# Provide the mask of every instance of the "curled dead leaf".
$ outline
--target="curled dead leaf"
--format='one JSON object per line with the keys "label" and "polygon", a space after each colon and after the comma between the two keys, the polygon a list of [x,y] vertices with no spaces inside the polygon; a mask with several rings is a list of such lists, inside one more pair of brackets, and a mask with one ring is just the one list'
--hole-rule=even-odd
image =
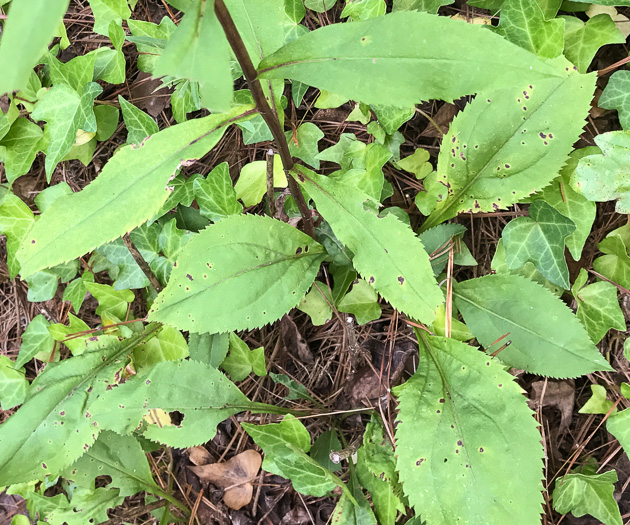
{"label": "curled dead leaf", "polygon": [[189,467],[202,481],[210,483],[224,490],[223,500],[227,506],[234,510],[238,510],[250,502],[253,494],[253,482],[257,475],[262,463],[262,456],[254,450],[247,450],[235,456],[226,462]]}
{"label": "curled dead leaf", "polygon": [[190,460],[195,466],[200,466],[208,464],[212,459],[211,455],[205,447],[201,446],[197,446],[186,449],[189,455]]}

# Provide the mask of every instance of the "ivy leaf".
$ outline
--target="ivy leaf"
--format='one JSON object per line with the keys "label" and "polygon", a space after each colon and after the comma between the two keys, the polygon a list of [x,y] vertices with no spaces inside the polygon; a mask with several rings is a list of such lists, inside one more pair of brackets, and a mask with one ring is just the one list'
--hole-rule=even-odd
{"label": "ivy leaf", "polygon": [[555,295],[560,296],[564,293],[565,289],[549,281],[535,268],[534,264],[529,262],[517,269],[511,271],[508,267],[505,256],[505,251],[503,245],[503,240],[501,238],[497,244],[495,253],[492,259],[491,268],[496,274],[504,274],[519,275],[539,284],[546,288]]}
{"label": "ivy leaf", "polygon": [[236,194],[230,177],[228,164],[224,162],[215,167],[205,178],[196,179],[193,184],[194,195],[200,210],[201,215],[215,222],[231,215],[238,215],[242,213],[243,209],[242,205],[238,203]]}
{"label": "ivy leaf", "polygon": [[[580,134],[590,107],[595,78],[594,74],[586,76],[575,73],[563,57],[550,61],[566,70],[564,78],[546,82],[525,81],[517,88],[513,87],[486,95],[481,94],[455,117],[442,143],[436,172],[424,180],[431,186],[442,185],[437,206],[422,226],[423,231],[451,218],[464,211],[479,212],[495,211],[510,206],[549,184],[561,169]],[[549,113],[554,115],[553,121],[549,120]]]}
{"label": "ivy leaf", "polygon": [[[181,253],[171,276],[169,284],[153,303],[149,317],[173,325],[182,330],[199,333],[218,333],[241,329],[249,329],[275,321],[298,304],[314,280],[325,253],[323,247],[301,232],[276,220],[260,216],[245,215],[228,217],[207,228],[194,237]],[[270,303],[268,297],[275,297]]]}
{"label": "ivy leaf", "polygon": [[139,55],[137,64],[140,71],[152,73],[158,59],[161,55],[171,35],[177,30],[177,26],[168,16],[164,16],[159,24],[130,19],[126,22],[133,36],[127,39],[135,43]]}
{"label": "ivy leaf", "polygon": [[326,219],[341,242],[355,254],[352,263],[357,270],[392,306],[425,323],[429,323],[434,319],[437,308],[443,300],[443,295],[434,278],[428,256],[421,243],[410,228],[391,215],[380,217],[370,208],[380,205],[351,185],[318,175],[300,166],[296,170],[299,181],[316,203],[318,210]]}
{"label": "ivy leaf", "polygon": [[536,0],[507,0],[502,3],[499,25],[496,31],[511,42],[543,58],[554,58],[562,53],[564,42],[564,19],[553,19],[547,20],[541,8]]}
{"label": "ivy leaf", "polygon": [[70,150],[75,141],[77,133],[80,129],[87,132],[97,132],[97,125],[93,110],[94,99],[103,91],[98,84],[91,82],[84,86],[80,94],[65,84],[58,84],[52,87],[46,95],[37,105],[31,115],[34,120],[45,120],[48,124],[50,135],[50,143],[46,151],[46,159],[45,164],[47,178],[49,182],[56,166]]}
{"label": "ivy leaf", "polygon": [[[491,275],[469,280],[455,286],[453,295],[455,303],[464,317],[465,323],[488,352],[492,352],[509,340],[512,344],[500,352],[500,359],[511,366],[526,369],[529,373],[562,378],[579,376],[598,370],[611,370],[612,368],[595,347],[580,322],[560,299],[536,283],[516,275]],[[496,341],[503,337],[502,341],[493,346]],[[515,302],[514,297],[520,298]]]}
{"label": "ivy leaf", "polygon": [[0,201],[0,232],[6,236],[7,263],[9,271],[9,275],[12,280],[20,270],[20,265],[16,258],[16,253],[35,221],[33,213],[25,203],[18,197],[12,193],[7,193]]}
{"label": "ivy leaf", "polygon": [[0,426],[0,436],[3,446],[0,450],[0,484],[7,485],[42,479],[47,475],[56,475],[83,454],[96,439],[101,427],[90,407],[95,399],[120,380],[119,374],[126,364],[124,356],[142,341],[154,334],[155,326],[120,343],[115,343],[95,351],[87,351],[79,356],[64,360],[57,364],[48,364],[43,372],[32,382],[29,394],[22,407]]}
{"label": "ivy leaf", "polygon": [[[94,272],[98,273],[102,271],[107,270],[111,279],[114,281],[114,290],[137,289],[150,285],[148,279],[140,268],[124,243],[121,238],[117,240],[97,248],[90,264]],[[146,260],[150,265],[153,260]]]}
{"label": "ivy leaf", "polygon": [[532,262],[540,273],[552,282],[561,286],[566,289],[570,288],[569,273],[564,254],[565,240],[575,229],[574,222],[559,213],[544,201],[538,200],[531,204],[529,209],[530,217],[518,217],[509,222],[504,229],[502,234],[508,267],[512,269],[519,268],[528,262]]}
{"label": "ivy leaf", "polygon": [[598,101],[598,105],[600,108],[613,110],[614,109],[618,110],[619,120],[621,125],[624,130],[630,130],[630,71],[617,70],[610,78]]}
{"label": "ivy leaf", "polygon": [[627,160],[630,153],[630,131],[613,131],[596,136],[595,141],[601,150],[601,154],[589,155],[581,158],[571,178],[571,185],[575,191],[583,195],[589,200],[599,202],[617,200],[615,211],[624,214],[630,213],[630,185],[627,180],[626,170]]}
{"label": "ivy leaf", "polygon": [[362,278],[352,285],[352,290],[343,297],[336,306],[340,312],[350,313],[354,315],[358,324],[362,325],[381,317],[381,307],[378,301],[378,296],[374,289]]}
{"label": "ivy leaf", "polygon": [[623,332],[626,328],[625,319],[620,307],[617,295],[617,288],[609,282],[601,281],[585,286],[588,279],[587,271],[582,268],[571,290],[577,302],[577,310],[576,314],[587,330],[592,341],[597,344],[612,327]]}
{"label": "ivy leaf", "polygon": [[[148,139],[139,147],[128,146],[119,150],[106,165],[100,175],[82,191],[58,198],[44,214],[30,232],[27,241],[22,245],[19,256],[24,263],[22,268],[23,276],[77,257],[119,237],[149,219],[159,209],[170,193],[168,182],[180,165],[187,160],[200,158],[216,144],[223,134],[227,125],[238,118],[242,111],[249,108],[238,107],[228,113],[213,115],[167,128]],[[50,249],[51,246],[64,246],[64,250]],[[101,228],[95,230],[94,223],[100,224]],[[122,215],[120,209],[126,209]]]}
{"label": "ivy leaf", "polygon": [[103,316],[106,312],[120,319],[125,319],[129,305],[135,298],[134,292],[127,290],[114,290],[113,286],[95,283],[96,282],[86,282],[85,285],[87,290],[95,297],[98,302],[98,306],[96,309],[96,315]]}
{"label": "ivy leaf", "polygon": [[26,88],[33,68],[45,51],[62,21],[63,16],[68,8],[69,0],[22,0],[14,5],[3,29],[2,40],[0,46],[0,70],[2,74],[0,81],[0,93],[9,92]]}
{"label": "ivy leaf", "polygon": [[[242,200],[245,206],[250,207],[260,203],[265,195],[267,185],[266,181],[267,173],[266,161],[254,161],[242,167],[240,173],[239,178],[234,186],[234,190],[238,199]],[[274,187],[283,188],[287,187],[287,181],[279,155],[273,155],[273,177]]]}
{"label": "ivy leaf", "polygon": [[320,281],[315,281],[311,289],[302,300],[297,307],[297,308],[310,316],[313,326],[320,326],[325,324],[331,320],[333,313],[331,305],[333,302],[331,292],[327,285]]}
{"label": "ivy leaf", "polygon": [[188,342],[190,359],[202,362],[214,368],[218,368],[224,360],[228,352],[229,346],[229,333],[203,334],[190,333]]}
{"label": "ivy leaf", "polygon": [[6,356],[0,354],[0,400],[1,410],[7,411],[23,403],[30,385],[29,381],[25,378],[25,372],[24,368],[19,367],[10,359]]}
{"label": "ivy leaf", "polygon": [[[614,405],[612,401],[607,399],[607,392],[605,386],[594,384],[590,385],[592,394],[591,396],[578,412],[581,414],[607,414]],[[613,416],[617,412],[615,407],[612,411]]]}
{"label": "ivy leaf", "polygon": [[625,225],[609,233],[597,246],[604,255],[594,260],[593,266],[596,271],[613,282],[627,288],[630,287],[630,257],[628,254],[630,251],[630,228]]}
{"label": "ivy leaf", "polygon": [[589,514],[607,525],[622,525],[622,520],[618,505],[613,496],[614,485],[618,480],[617,473],[612,470],[599,474],[590,471],[567,474],[563,479],[557,479],[553,494],[553,506],[556,511],[562,514],[570,512],[576,517],[580,517]]}
{"label": "ivy leaf", "polygon": [[613,413],[606,422],[606,429],[617,439],[624,449],[627,455],[630,450],[630,411],[628,408],[617,413]]}
{"label": "ivy leaf", "polygon": [[133,353],[133,362],[136,367],[141,368],[147,368],[161,362],[168,361],[176,361],[188,357],[189,353],[188,346],[185,339],[179,330],[166,326],[155,337],[135,349]]}
{"label": "ivy leaf", "polygon": [[453,0],[393,0],[393,12],[400,11],[410,11],[415,10],[432,14],[437,14],[440,6],[453,4]]}
{"label": "ivy leaf", "polygon": [[[143,420],[143,416],[151,410],[178,411],[185,415],[181,425],[160,426],[151,423],[143,433],[146,438],[178,448],[195,446],[213,439],[216,432],[216,426],[231,415],[253,408],[255,404],[251,403],[232,382],[216,369],[195,361],[166,361],[157,364],[108,392],[93,404],[92,412],[98,415],[99,424],[104,428],[126,435],[134,431]],[[204,387],[198,388],[201,383]]]}
{"label": "ivy leaf", "polygon": [[13,124],[8,132],[0,142],[0,147],[6,148],[4,158],[4,166],[7,180],[10,184],[19,177],[28,173],[35,158],[43,143],[43,132],[40,127],[26,118],[18,118]]}
{"label": "ivy leaf", "polygon": [[159,489],[153,480],[151,472],[146,456],[137,440],[131,436],[122,436],[110,431],[103,431],[91,448],[61,475],[67,479],[72,480],[80,486],[87,489],[93,486],[94,480],[97,476],[104,475],[110,476],[112,481],[109,487],[119,488],[120,496],[129,496],[141,491],[157,492]]}
{"label": "ivy leaf", "polygon": [[366,20],[384,15],[386,11],[387,6],[384,0],[349,0],[346,4],[341,14],[341,18],[351,17],[352,20]]}
{"label": "ivy leaf", "polygon": [[200,83],[201,96],[205,106],[215,112],[229,109],[232,98],[233,81],[230,70],[230,49],[224,32],[214,12],[214,1],[194,0],[160,57],[155,64],[153,71],[154,77],[167,75],[196,81]]}
{"label": "ivy leaf", "polygon": [[69,301],[76,314],[78,313],[84,301],[87,291],[86,282],[94,282],[94,273],[87,271],[81,275],[81,277],[69,282],[64,291],[63,296],[63,301]]}
{"label": "ivy leaf", "polygon": [[47,60],[50,70],[50,75],[53,85],[60,84],[65,84],[80,94],[84,87],[93,80],[93,75],[95,56],[91,54],[76,57],[64,63],[58,60],[52,53],[48,55]]}
{"label": "ivy leaf", "polygon": [[37,356],[41,360],[48,361],[53,350],[55,341],[50,334],[48,328],[50,324],[42,314],[40,314],[33,318],[22,335],[22,342],[18,356],[14,365],[16,369],[21,367]]}
{"label": "ivy leaf", "polygon": [[120,96],[119,95],[118,99],[122,112],[125,125],[127,129],[127,144],[134,144],[139,145],[149,136],[158,133],[158,125],[150,116]]}
{"label": "ivy leaf", "polygon": [[[60,494],[52,498],[45,497],[37,493],[30,493],[29,498],[34,506],[50,525],[81,525],[87,523],[101,523],[108,519],[108,510],[121,504],[124,498],[120,496],[118,490],[106,488],[99,488],[95,490],[78,488],[74,492],[70,503],[64,494]],[[51,500],[56,500],[51,506]]]}
{"label": "ivy leaf", "polygon": [[565,243],[574,260],[580,260],[583,247],[590,232],[596,215],[596,204],[588,200],[582,195],[574,191],[570,184],[571,177],[582,157],[599,152],[598,148],[592,147],[587,147],[575,151],[570,154],[566,164],[556,179],[540,193],[540,197],[557,211],[572,221],[575,225],[575,230],[566,238]]}
{"label": "ivy leaf", "polygon": [[111,22],[113,21],[119,24],[124,20],[128,20],[132,14],[126,0],[88,0],[95,19],[93,32],[103,35],[108,36],[108,29]]}
{"label": "ivy leaf", "polygon": [[291,155],[299,158],[314,168],[319,170],[320,163],[316,156],[319,154],[318,145],[319,141],[324,137],[324,133],[313,123],[309,122],[305,122],[298,127],[294,134],[290,131],[285,133],[288,142]]}
{"label": "ivy leaf", "polygon": [[[449,525],[458,521],[479,524],[512,522],[515,515],[524,523],[536,523],[540,520],[542,465],[543,452],[536,422],[517,383],[501,366],[482,353],[467,345],[447,338],[421,336],[420,359],[424,364],[409,380],[395,390],[399,400],[398,425],[396,429],[397,467],[403,487],[411,505],[432,525]],[[460,490],[450,492],[442,489],[457,478]],[[519,453],[514,455],[515,446]]]}
{"label": "ivy leaf", "polygon": [[310,435],[302,423],[293,416],[288,415],[278,424],[257,425],[242,423],[241,425],[258,446],[266,453],[262,468],[267,471],[291,480],[295,490],[301,493],[318,497],[322,497],[337,486],[345,488],[345,484],[331,472],[320,465],[317,461],[306,454],[311,448]]}
{"label": "ivy leaf", "polygon": [[335,6],[337,0],[303,0],[304,6],[309,9],[316,12],[321,13],[325,12]]}
{"label": "ivy leaf", "polygon": [[234,333],[229,333],[229,354],[222,361],[221,366],[230,376],[233,381],[240,381],[246,378],[252,371],[258,376],[263,376],[267,375],[264,353],[264,348],[261,347],[251,350],[243,340]]}
{"label": "ivy leaf", "polygon": [[616,43],[625,43],[625,38],[616,26],[609,14],[601,13],[591,18],[585,23],[575,17],[564,16],[565,23],[564,54],[577,67],[580,73],[585,73],[599,48],[604,45]]}
{"label": "ivy leaf", "polygon": [[[261,62],[259,72],[262,78],[290,78],[340,95],[346,98],[376,105],[391,105],[393,100],[401,107],[411,106],[424,100],[441,99],[448,101],[489,88],[495,89],[521,83],[523,78],[528,78],[530,83],[538,83],[542,80],[562,76],[564,69],[538,60],[530,53],[511,44],[486,29],[461,22],[417,12],[398,12],[374,19],[322,27],[295,40]],[[374,78],[390,79],[386,84],[373,82]]]}

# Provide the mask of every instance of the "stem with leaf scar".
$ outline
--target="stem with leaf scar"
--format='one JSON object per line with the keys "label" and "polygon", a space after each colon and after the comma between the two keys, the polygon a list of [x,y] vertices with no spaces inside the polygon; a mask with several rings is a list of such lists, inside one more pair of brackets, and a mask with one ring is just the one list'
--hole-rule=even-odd
{"label": "stem with leaf scar", "polygon": [[312,216],[300,188],[290,172],[294,165],[289,149],[288,144],[279,120],[267,101],[257,74],[244,43],[228,10],[223,0],[215,0],[215,13],[226,35],[228,41],[241,67],[257,108],[260,114],[269,128],[276,144],[285,171],[289,189],[297,205],[303,220],[304,232],[315,239],[315,233]]}

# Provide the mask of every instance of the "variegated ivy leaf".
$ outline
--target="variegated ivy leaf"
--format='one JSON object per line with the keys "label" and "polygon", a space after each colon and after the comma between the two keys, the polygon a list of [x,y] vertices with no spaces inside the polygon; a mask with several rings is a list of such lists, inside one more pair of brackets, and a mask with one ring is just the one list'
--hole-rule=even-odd
{"label": "variegated ivy leaf", "polygon": [[605,109],[617,109],[620,123],[624,130],[630,130],[630,71],[624,70],[617,70],[610,78],[598,101],[598,107]]}
{"label": "variegated ivy leaf", "polygon": [[599,148],[593,147],[585,147],[571,153],[567,162],[556,179],[533,198],[541,198],[561,214],[571,220],[575,225],[575,230],[566,238],[565,243],[574,260],[580,260],[583,247],[590,232],[596,215],[596,204],[590,201],[580,194],[574,191],[570,184],[571,176],[576,168],[580,159],[588,155],[599,153]]}
{"label": "variegated ivy leaf", "polygon": [[564,54],[578,69],[582,73],[586,72],[599,48],[604,45],[616,43],[625,43],[625,38],[616,26],[609,14],[601,13],[591,18],[586,22],[582,22],[579,18],[572,16],[560,17],[565,20]]}
{"label": "variegated ivy leaf", "polygon": [[610,232],[597,246],[604,255],[594,260],[593,266],[596,271],[613,282],[626,288],[630,287],[630,245],[630,229],[627,224]]}
{"label": "variegated ivy leaf", "polygon": [[[477,525],[511,523],[517,515],[520,523],[539,523],[542,506],[542,448],[536,422],[517,383],[498,363],[474,348],[448,338],[420,336],[420,367],[413,377],[395,390],[399,400],[398,425],[396,429],[397,468],[403,488],[411,506],[431,525],[451,525],[458,522]],[[458,491],[443,490],[457,479]]]}
{"label": "variegated ivy leaf", "polygon": [[630,157],[630,131],[614,131],[595,136],[595,141],[603,153],[586,156],[581,159],[571,178],[571,185],[573,189],[590,200],[600,202],[617,200],[615,210],[619,213],[626,214],[630,213],[630,178],[627,168],[627,164]]}
{"label": "variegated ivy leaf", "polygon": [[438,205],[421,227],[426,230],[464,211],[477,212],[495,211],[506,208],[548,185],[561,169],[580,134],[590,107],[595,79],[594,75],[579,75],[563,57],[549,61],[564,68],[564,78],[545,82],[525,81],[518,86],[488,94],[480,93],[453,121],[442,143],[436,172],[424,180],[430,187],[443,186],[438,193]]}
{"label": "variegated ivy leaf", "polygon": [[592,341],[597,344],[611,328],[623,331],[627,328],[624,316],[619,305],[616,286],[606,281],[600,281],[586,286],[588,278],[588,272],[582,268],[572,288],[572,293],[577,302],[577,310],[576,314],[587,330]]}
{"label": "variegated ivy leaf", "polygon": [[272,218],[250,215],[232,215],[207,228],[194,237],[181,252],[168,285],[155,301],[149,314],[150,319],[170,324],[182,330],[198,333],[217,333],[258,327],[276,320],[298,304],[313,282],[326,253],[322,246],[298,230]]}
{"label": "variegated ivy leaf", "polygon": [[508,40],[521,47],[543,58],[554,58],[562,53],[564,41],[564,20],[554,18],[547,20],[537,0],[506,0],[502,5],[499,24],[496,31]]}
{"label": "variegated ivy leaf", "polygon": [[568,267],[564,256],[565,246],[565,240],[575,229],[574,222],[559,213],[544,201],[536,200],[529,208],[530,217],[518,217],[509,222],[504,229],[502,235],[508,267],[512,270],[519,268],[528,262],[532,262],[536,268],[544,277],[566,289],[570,287]]}

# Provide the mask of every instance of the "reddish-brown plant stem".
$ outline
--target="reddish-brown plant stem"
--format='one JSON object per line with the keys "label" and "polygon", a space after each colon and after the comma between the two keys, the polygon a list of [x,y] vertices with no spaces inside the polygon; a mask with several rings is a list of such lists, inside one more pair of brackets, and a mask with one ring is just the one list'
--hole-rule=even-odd
{"label": "reddish-brown plant stem", "polygon": [[293,177],[290,172],[294,164],[283,129],[277,117],[270,106],[263,92],[261,84],[257,77],[257,72],[253,65],[244,43],[223,0],[215,0],[215,13],[226,35],[228,41],[242,69],[257,108],[259,112],[271,131],[286,173],[289,189],[297,205],[302,217],[305,233],[314,238],[315,234],[312,216],[298,184]]}

